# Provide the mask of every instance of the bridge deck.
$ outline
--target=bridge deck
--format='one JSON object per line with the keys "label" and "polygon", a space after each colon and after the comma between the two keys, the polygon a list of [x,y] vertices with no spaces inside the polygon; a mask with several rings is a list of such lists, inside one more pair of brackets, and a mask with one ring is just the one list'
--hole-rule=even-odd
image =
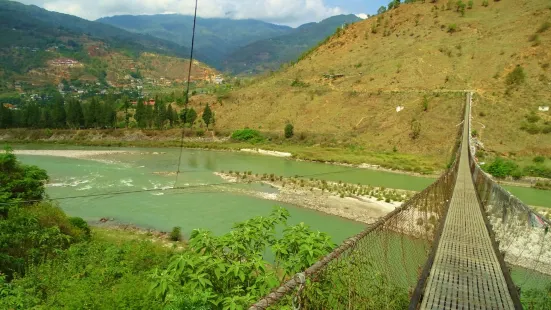
{"label": "bridge deck", "polygon": [[440,240],[424,293],[421,309],[515,309],[500,265],[492,244],[475,191],[469,167],[468,153],[469,133],[468,118],[470,114],[470,104],[467,104],[466,114],[459,168],[456,184]]}

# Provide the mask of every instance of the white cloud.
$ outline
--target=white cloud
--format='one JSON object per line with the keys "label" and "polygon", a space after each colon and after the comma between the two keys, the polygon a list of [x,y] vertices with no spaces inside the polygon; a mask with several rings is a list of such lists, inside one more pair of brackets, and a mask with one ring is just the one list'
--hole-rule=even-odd
{"label": "white cloud", "polygon": [[[236,19],[244,19],[249,18],[263,20],[269,22],[296,26],[308,22],[317,21],[332,16],[344,13],[342,9],[336,6],[327,6],[323,0],[199,0],[198,15],[202,17],[226,17]],[[24,4],[34,4],[49,10],[74,15],[88,19],[94,20],[100,17],[127,14],[137,15],[142,14],[153,14],[176,13],[188,15],[193,14],[195,1],[189,0],[107,0],[19,0]]]}
{"label": "white cloud", "polygon": [[360,14],[356,14],[357,17],[363,19],[367,19],[369,16],[367,14],[363,13],[358,13]]}

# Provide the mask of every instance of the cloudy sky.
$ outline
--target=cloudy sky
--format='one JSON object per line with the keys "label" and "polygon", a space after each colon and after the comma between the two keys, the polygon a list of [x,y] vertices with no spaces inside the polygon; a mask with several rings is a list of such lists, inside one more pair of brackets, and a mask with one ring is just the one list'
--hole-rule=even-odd
{"label": "cloudy sky", "polygon": [[[236,19],[251,18],[274,23],[296,26],[307,22],[318,21],[331,16],[345,13],[358,14],[373,14],[382,5],[386,4],[390,0],[199,0],[198,14],[202,17],[227,17]],[[91,20],[107,16],[126,14],[136,15],[141,14],[156,14],[169,13],[192,14],[195,1],[191,0],[19,0],[19,2],[36,5],[49,10],[74,15]]]}

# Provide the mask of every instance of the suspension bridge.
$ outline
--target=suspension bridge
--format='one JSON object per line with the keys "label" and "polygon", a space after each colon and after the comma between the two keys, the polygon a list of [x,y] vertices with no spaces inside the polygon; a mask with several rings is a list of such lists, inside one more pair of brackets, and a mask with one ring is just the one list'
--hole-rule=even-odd
{"label": "suspension bridge", "polygon": [[[464,121],[459,128],[453,164],[435,183],[357,235],[348,239],[331,253],[306,270],[296,275],[252,306],[249,310],[272,309],[510,309],[522,309],[520,298],[524,284],[540,284],[551,279],[551,238],[548,233],[550,222],[494,182],[479,166],[474,157],[476,149],[471,140],[471,108],[474,94],[467,92]],[[511,269],[522,270],[522,275],[513,280]]]}

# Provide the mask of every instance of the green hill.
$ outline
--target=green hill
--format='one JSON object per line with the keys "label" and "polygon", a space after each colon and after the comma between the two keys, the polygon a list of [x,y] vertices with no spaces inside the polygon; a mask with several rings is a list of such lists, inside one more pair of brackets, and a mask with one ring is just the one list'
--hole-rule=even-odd
{"label": "green hill", "polygon": [[[276,25],[256,20],[237,20],[221,18],[197,18],[197,32],[195,45],[198,59],[220,69],[223,69],[223,59],[231,52],[241,47],[256,41],[277,36],[291,32],[292,28],[286,26]],[[193,23],[193,16],[162,14],[164,15],[142,15],[138,16],[126,15],[101,18],[96,21],[111,25],[134,32],[151,35],[163,39],[170,40],[178,44],[190,46]]]}
{"label": "green hill", "polygon": [[276,70],[284,63],[296,60],[301,54],[315,46],[321,41],[330,35],[334,33],[336,28],[344,25],[353,23],[362,20],[354,15],[339,15],[324,20],[318,23],[311,23],[305,24],[295,29],[284,35],[272,38],[260,40],[238,49],[229,55],[224,61],[224,67],[233,73],[247,73],[252,74],[261,73],[268,70]]}
{"label": "green hill", "polygon": [[[484,145],[487,161],[497,154],[528,163],[537,155],[551,157],[551,115],[538,107],[551,106],[551,8],[548,0],[490,2],[485,6],[478,0],[462,14],[452,2],[404,4],[379,16],[353,24],[336,34],[297,63],[230,93],[218,104],[210,104],[217,116],[217,128],[229,131],[247,127],[259,130],[265,134],[282,136],[285,125],[292,122],[295,130],[294,140],[313,146],[310,153],[323,160],[331,160],[314,146],[344,147],[358,158],[365,158],[369,154],[382,154],[381,158],[398,154],[411,155],[421,163],[426,159],[428,169],[443,169],[448,162],[464,104],[464,90],[476,91],[473,113],[475,134]],[[206,102],[202,97],[196,102]]]}

